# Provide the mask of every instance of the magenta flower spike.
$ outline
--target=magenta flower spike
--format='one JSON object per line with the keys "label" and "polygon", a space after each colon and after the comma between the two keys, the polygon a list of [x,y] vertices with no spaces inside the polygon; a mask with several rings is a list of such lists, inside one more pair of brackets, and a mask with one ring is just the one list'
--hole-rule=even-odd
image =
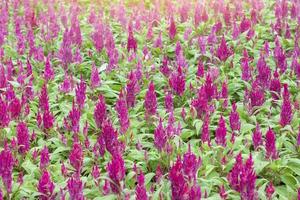
{"label": "magenta flower spike", "polygon": [[70,199],[83,200],[85,199],[83,194],[83,190],[84,186],[82,181],[81,181],[79,176],[76,175],[68,179],[67,185],[67,189],[68,189],[70,195]]}
{"label": "magenta flower spike", "polygon": [[291,123],[292,117],[292,107],[289,96],[290,96],[289,90],[288,89],[288,85],[286,84],[284,84],[283,97],[283,101],[281,109],[280,118],[280,125],[283,127]]}
{"label": "magenta flower spike", "polygon": [[167,142],[167,137],[166,132],[164,128],[162,123],[162,119],[160,117],[159,124],[156,128],[154,132],[154,144],[156,148],[160,151],[163,151]]}
{"label": "magenta flower spike", "polygon": [[148,88],[145,98],[144,104],[145,110],[147,115],[152,116],[150,115],[154,115],[156,114],[157,104],[157,100],[155,91],[155,87],[153,81],[151,81],[148,87]]}
{"label": "magenta flower spike", "polygon": [[265,144],[266,152],[266,158],[269,159],[277,159],[279,157],[278,154],[276,147],[276,136],[272,129],[270,127],[266,134]]}
{"label": "magenta flower spike", "polygon": [[55,186],[51,179],[51,177],[50,173],[46,170],[45,169],[42,173],[42,175],[39,180],[37,187],[39,193],[41,193],[40,197],[38,197],[42,200],[44,200],[55,199],[55,195],[54,197],[53,194]]}
{"label": "magenta flower spike", "polygon": [[146,191],[145,182],[145,177],[142,171],[140,171],[139,175],[137,177],[137,185],[135,190],[136,200],[148,200],[147,189]]}
{"label": "magenta flower spike", "polygon": [[78,174],[79,174],[83,164],[83,159],[84,157],[82,147],[80,143],[76,142],[74,142],[72,149],[69,155],[69,159],[70,163],[74,168]]}
{"label": "magenta flower spike", "polygon": [[223,116],[221,116],[219,121],[218,128],[216,130],[215,135],[215,139],[217,144],[222,146],[225,147],[226,145],[226,136],[227,132],[225,120],[224,120]]}
{"label": "magenta flower spike", "polygon": [[114,154],[111,161],[107,164],[107,169],[109,177],[113,182],[114,183],[110,183],[110,186],[113,192],[116,193],[120,193],[122,190],[121,185],[121,181],[124,179],[126,170],[124,161],[121,155],[119,154]]}
{"label": "magenta flower spike", "polygon": [[176,25],[174,19],[174,18],[172,15],[170,18],[169,32],[169,36],[171,40],[174,40],[177,30],[176,29]]}
{"label": "magenta flower spike", "polygon": [[230,126],[233,132],[234,131],[240,131],[241,124],[240,120],[239,113],[236,111],[237,107],[235,103],[235,101],[232,105],[232,110],[229,117],[230,122]]}
{"label": "magenta flower spike", "polygon": [[94,119],[98,128],[101,128],[102,126],[102,124],[107,117],[106,110],[107,109],[106,106],[104,96],[100,95],[99,96],[99,100],[95,107],[94,112]]}
{"label": "magenta flower spike", "polygon": [[4,185],[6,189],[7,193],[9,193],[9,195],[12,191],[12,175],[14,163],[15,163],[14,158],[11,151],[6,146],[5,149],[0,152],[0,175],[2,178],[2,182]]}
{"label": "magenta flower spike", "polygon": [[124,134],[127,130],[128,129],[130,124],[128,110],[126,102],[126,100],[123,94],[123,90],[121,90],[118,100],[117,100],[115,108],[118,114],[119,121],[120,125],[120,132]]}
{"label": "magenta flower spike", "polygon": [[19,152],[22,154],[25,154],[30,148],[30,137],[29,132],[27,126],[28,125],[24,122],[20,122],[17,126],[17,140],[19,148]]}

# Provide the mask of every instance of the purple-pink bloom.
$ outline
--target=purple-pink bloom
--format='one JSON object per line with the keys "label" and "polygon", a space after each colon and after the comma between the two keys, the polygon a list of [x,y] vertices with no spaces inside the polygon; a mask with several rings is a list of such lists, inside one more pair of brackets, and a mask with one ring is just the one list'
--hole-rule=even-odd
{"label": "purple-pink bloom", "polygon": [[100,84],[100,78],[98,70],[95,64],[93,63],[92,67],[90,80],[91,88],[93,89],[99,86]]}
{"label": "purple-pink bloom", "polygon": [[175,37],[176,33],[176,27],[175,23],[174,18],[172,15],[170,18],[169,32],[169,36],[172,41]]}
{"label": "purple-pink bloom", "polygon": [[283,101],[281,109],[280,118],[280,125],[283,127],[291,123],[292,117],[292,107],[289,96],[290,96],[289,90],[288,89],[288,85],[286,84],[284,84],[283,97]]}
{"label": "purple-pink bloom", "polygon": [[30,139],[29,132],[27,126],[28,125],[24,122],[20,122],[17,126],[17,140],[19,148],[19,152],[22,154],[25,154],[30,148]]}
{"label": "purple-pink bloom", "polygon": [[9,110],[8,104],[7,104],[5,100],[2,100],[2,96],[0,94],[0,128],[4,128],[7,127],[10,121],[9,114],[8,110]]}
{"label": "purple-pink bloom", "polygon": [[115,108],[118,114],[119,121],[120,125],[120,131],[121,133],[125,133],[127,130],[130,124],[128,110],[126,100],[123,94],[123,90],[121,90],[118,100],[117,100]]}
{"label": "purple-pink bloom", "polygon": [[138,81],[136,77],[136,75],[132,70],[129,74],[128,78],[129,80],[126,86],[126,99],[127,105],[130,109],[130,107],[134,107],[135,103],[135,96],[139,89]]}
{"label": "purple-pink bloom", "polygon": [[227,132],[225,120],[224,120],[223,116],[221,116],[219,121],[218,128],[216,130],[215,135],[215,139],[217,144],[222,146],[225,147],[226,145],[226,136]]}
{"label": "purple-pink bloom", "polygon": [[1,151],[0,156],[0,176],[2,177],[2,181],[8,193],[11,193],[12,189],[12,174],[14,163],[14,158],[11,151],[7,148],[5,146],[5,149]]}
{"label": "purple-pink bloom", "polygon": [[135,52],[137,51],[137,42],[135,38],[134,39],[132,24],[130,24],[128,28],[128,35],[127,46],[127,50],[129,53],[131,49],[132,50]]}
{"label": "purple-pink bloom", "polygon": [[84,157],[82,147],[80,143],[76,142],[75,141],[72,147],[72,149],[69,155],[70,164],[73,166],[77,173],[80,173],[81,168],[83,164],[83,159]]}
{"label": "purple-pink bloom", "polygon": [[109,177],[113,182],[114,183],[110,183],[110,186],[113,192],[115,193],[119,193],[122,191],[121,184],[120,182],[124,179],[126,170],[124,161],[122,157],[119,153],[115,154],[114,154],[111,161],[107,164],[107,169]]}
{"label": "purple-pink bloom", "polygon": [[153,81],[151,81],[148,87],[148,89],[146,93],[145,98],[144,104],[145,110],[147,115],[152,115],[156,114],[157,104],[157,100],[155,91],[155,87]]}
{"label": "purple-pink bloom", "polygon": [[50,161],[50,159],[49,152],[47,146],[43,146],[45,147],[41,150],[40,155],[40,168],[42,169],[46,168]]}
{"label": "purple-pink bloom", "polygon": [[39,199],[44,200],[50,200],[55,199],[55,196],[53,196],[53,192],[55,187],[54,183],[52,182],[50,173],[46,170],[44,170],[41,177],[40,178],[37,187],[39,193],[41,193],[41,196],[40,194]]}
{"label": "purple-pink bloom", "polygon": [[51,65],[50,62],[50,56],[47,56],[44,70],[44,76],[45,80],[46,80],[48,81],[53,79],[55,74],[54,75],[54,70],[53,70]]}
{"label": "purple-pink bloom", "polygon": [[83,190],[84,186],[79,176],[75,175],[75,176],[68,179],[67,186],[70,195],[70,199],[79,200],[83,200],[85,199],[83,194]]}
{"label": "purple-pink bloom", "polygon": [[275,100],[279,100],[280,95],[281,91],[281,83],[279,78],[279,74],[278,74],[277,70],[276,70],[273,75],[273,79],[271,80],[270,87],[270,91],[272,92],[271,94],[273,99]]}
{"label": "purple-pink bloom", "polygon": [[180,96],[182,96],[185,90],[185,76],[183,72],[182,73],[182,69],[181,66],[178,66],[177,72],[172,73],[170,78],[169,81],[170,87]]}
{"label": "purple-pink bloom", "polygon": [[173,111],[173,96],[171,92],[169,92],[165,95],[164,102],[166,111],[169,112]]}
{"label": "purple-pink bloom", "polygon": [[102,124],[107,117],[106,108],[106,106],[104,96],[100,95],[99,96],[99,100],[95,107],[94,112],[94,119],[98,128],[101,128]]}
{"label": "purple-pink bloom", "polygon": [[147,189],[146,191],[145,182],[145,177],[142,171],[140,171],[139,175],[137,177],[137,185],[135,191],[136,196],[136,200],[148,200]]}
{"label": "purple-pink bloom", "polygon": [[154,144],[156,148],[160,151],[164,150],[165,145],[166,145],[168,137],[167,139],[167,137],[166,132],[164,128],[162,123],[162,119],[160,118],[159,124],[154,131]]}
{"label": "purple-pink bloom", "polygon": [[230,126],[233,132],[234,131],[239,131],[241,126],[241,124],[239,114],[236,110],[237,108],[235,101],[232,105],[232,110],[229,117],[230,122]]}
{"label": "purple-pink bloom", "polygon": [[188,185],[184,178],[183,168],[183,164],[181,159],[182,158],[178,157],[176,162],[171,168],[169,171],[169,179],[171,183],[172,197],[172,199],[184,199],[188,198],[189,194],[189,190]]}
{"label": "purple-pink bloom", "polygon": [[80,110],[83,109],[85,103],[86,97],[86,84],[82,77],[81,78],[80,84],[79,82],[77,85],[77,86],[75,90],[76,96],[76,102],[79,107]]}
{"label": "purple-pink bloom", "polygon": [[231,49],[229,48],[228,47],[226,43],[225,37],[223,36],[221,40],[220,46],[218,48],[216,52],[216,56],[222,61],[224,62],[225,61],[229,58],[228,57],[232,55]]}
{"label": "purple-pink bloom", "polygon": [[184,174],[188,177],[189,181],[191,181],[196,180],[197,174],[197,172],[201,164],[201,159],[196,157],[196,156],[192,151],[191,153],[190,144],[189,147],[188,152],[185,153],[183,157],[183,170]]}
{"label": "purple-pink bloom", "polygon": [[263,144],[262,137],[262,132],[261,132],[259,124],[258,125],[257,123],[256,128],[254,132],[253,131],[252,140],[253,143],[254,149],[256,149],[261,145]]}
{"label": "purple-pink bloom", "polygon": [[104,120],[102,127],[102,131],[101,136],[102,136],[105,143],[105,146],[108,152],[112,155],[121,153],[122,149],[123,148],[121,143],[118,139],[118,133],[114,128],[111,122],[112,121],[107,120],[105,122]]}
{"label": "purple-pink bloom", "polygon": [[266,150],[266,158],[268,159],[272,158],[270,159],[277,159],[278,157],[278,153],[276,147],[276,136],[272,129],[270,127],[266,134],[265,148]]}

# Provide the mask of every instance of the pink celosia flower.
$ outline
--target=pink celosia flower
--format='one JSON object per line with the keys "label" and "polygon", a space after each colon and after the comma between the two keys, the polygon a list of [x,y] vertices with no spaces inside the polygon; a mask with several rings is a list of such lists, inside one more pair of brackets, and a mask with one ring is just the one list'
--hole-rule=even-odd
{"label": "pink celosia flower", "polygon": [[94,119],[98,128],[101,128],[102,124],[106,118],[107,117],[106,110],[106,106],[104,97],[105,96],[99,95],[99,100],[94,110]]}
{"label": "pink celosia flower", "polygon": [[170,18],[169,32],[169,36],[172,41],[175,37],[176,33],[176,27],[175,23],[174,18],[172,15]]}
{"label": "pink celosia flower", "polygon": [[282,127],[284,127],[289,124],[291,123],[292,117],[292,107],[289,96],[290,96],[287,84],[284,84],[283,99],[283,103],[281,108],[280,119],[280,123]]}
{"label": "pink celosia flower", "polygon": [[92,67],[90,80],[91,88],[95,88],[99,86],[100,84],[100,78],[98,70],[95,64],[93,63]]}
{"label": "pink celosia flower", "polygon": [[83,162],[83,156],[84,158],[82,147],[80,143],[76,142],[75,141],[72,147],[72,149],[69,155],[70,164],[73,166],[77,173],[81,173],[80,172]]}
{"label": "pink celosia flower", "polygon": [[126,101],[126,99],[124,98],[122,90],[121,91],[119,95],[119,99],[117,100],[115,108],[118,114],[118,115],[120,126],[121,127],[120,130],[121,133],[125,133],[127,130],[130,124],[129,119],[128,111]]}
{"label": "pink celosia flower", "polygon": [[76,102],[79,107],[80,110],[83,109],[85,103],[86,97],[86,84],[82,77],[81,80],[79,84],[77,84],[77,86],[75,90],[76,96]]}
{"label": "pink celosia flower", "polygon": [[256,127],[255,131],[253,133],[252,138],[254,149],[257,149],[261,144],[262,146],[263,141],[262,143],[262,135],[259,124],[257,124]]}
{"label": "pink celosia flower", "polygon": [[267,189],[265,189],[268,200],[271,200],[273,195],[275,191],[275,189],[272,183],[273,182],[269,182],[269,183],[266,188]]}
{"label": "pink celosia flower", "polygon": [[169,179],[171,183],[172,197],[172,199],[185,199],[189,196],[189,192],[188,183],[185,181],[184,176],[183,169],[183,165],[182,161],[180,157],[178,157],[176,162],[171,168],[169,172]]}
{"label": "pink celosia flower", "polygon": [[259,86],[257,81],[254,81],[252,84],[252,90],[251,90],[249,95],[250,99],[250,104],[252,108],[256,106],[262,106],[265,101],[265,97],[264,90]]}
{"label": "pink celosia flower", "polygon": [[266,134],[265,149],[266,147],[266,158],[268,159],[272,158],[273,159],[277,159],[278,157],[278,153],[276,147],[276,136],[272,129],[270,127]]}
{"label": "pink celosia flower", "polygon": [[279,78],[279,74],[278,74],[277,70],[276,70],[273,75],[273,79],[271,80],[270,87],[270,91],[273,93],[271,94],[273,99],[275,100],[279,100],[280,95],[281,91],[281,83]]}
{"label": "pink celosia flower", "polygon": [[25,122],[20,122],[17,126],[17,142],[18,140],[19,151],[21,154],[25,154],[30,148],[30,139],[29,132],[27,126]]}
{"label": "pink celosia flower", "polygon": [[129,74],[128,78],[129,80],[126,86],[126,99],[127,105],[129,108],[134,106],[135,104],[135,96],[136,94],[139,90],[138,81],[135,73],[131,71]]}
{"label": "pink celosia flower", "polygon": [[137,51],[137,42],[135,38],[134,39],[132,24],[130,24],[128,28],[128,35],[127,46],[127,50],[129,53],[131,49],[132,50],[135,52]]}
{"label": "pink celosia flower", "polygon": [[121,184],[120,182],[124,179],[126,170],[124,161],[121,155],[117,153],[118,154],[114,154],[111,161],[107,164],[107,169],[109,177],[113,182],[109,184],[113,192],[115,193],[119,193],[122,191]]}
{"label": "pink celosia flower", "polygon": [[145,110],[147,115],[152,115],[156,114],[157,105],[157,101],[156,96],[154,83],[151,81],[148,87],[148,88],[145,98],[144,104]]}
{"label": "pink celosia flower", "polygon": [[70,196],[70,199],[83,200],[85,199],[83,194],[83,190],[84,186],[82,182],[78,176],[76,174],[75,176],[68,179],[67,186]]}
{"label": "pink celosia flower", "polygon": [[54,70],[53,70],[51,65],[50,62],[50,56],[47,56],[44,70],[44,76],[45,80],[46,80],[48,81],[53,79],[55,74],[54,75]]}
{"label": "pink celosia flower", "polygon": [[226,43],[225,37],[223,36],[221,40],[220,46],[219,46],[217,50],[216,55],[220,60],[224,62],[225,61],[227,60],[229,56],[231,56],[232,53],[230,47],[229,49]]}
{"label": "pink celosia flower", "polygon": [[215,139],[217,144],[222,146],[225,147],[226,145],[226,136],[227,132],[225,120],[224,120],[223,116],[221,116],[219,121],[218,128],[216,130],[215,135]]}
{"label": "pink celosia flower", "polygon": [[160,151],[162,151],[163,150],[165,146],[167,141],[167,137],[166,132],[164,128],[162,123],[162,119],[160,118],[159,124],[156,128],[154,132],[154,144],[156,148]]}
{"label": "pink celosia flower", "polygon": [[40,178],[37,187],[39,193],[41,193],[41,196],[40,194],[39,199],[44,200],[48,200],[55,199],[55,196],[53,196],[53,193],[55,186],[51,179],[50,173],[46,170],[44,170],[41,177]]}
{"label": "pink celosia flower", "polygon": [[9,104],[9,108],[8,106],[10,113],[11,120],[12,119],[16,119],[20,117],[21,113],[22,106],[20,101],[16,96]]}
{"label": "pink celosia flower", "polygon": [[207,142],[209,146],[210,144],[210,140],[209,125],[210,121],[209,114],[206,114],[204,120],[201,131],[202,132],[201,135],[201,139],[202,143],[203,143]]}
{"label": "pink celosia flower", "polygon": [[190,144],[189,147],[188,152],[185,153],[183,157],[183,171],[190,181],[196,180],[197,174],[197,172],[201,164],[201,159],[196,157],[196,156],[192,151],[191,153]]}
{"label": "pink celosia flower", "polygon": [[182,68],[179,66],[177,70],[177,72],[172,73],[172,74],[169,80],[170,87],[180,96],[182,96],[185,90],[185,76],[183,72],[182,73]]}
{"label": "pink celosia flower", "polygon": [[165,106],[165,109],[168,111],[166,112],[171,112],[173,109],[173,97],[171,92],[168,92],[165,96],[164,102]]}
{"label": "pink celosia flower", "polygon": [[40,168],[42,169],[46,168],[50,161],[50,159],[49,152],[47,146],[43,146],[45,147],[41,150],[40,155]]}
{"label": "pink celosia flower", "polygon": [[240,193],[240,194],[241,199],[257,199],[256,184],[255,186],[256,178],[256,174],[254,170],[252,158],[251,153],[245,164],[243,164],[243,160],[240,152],[236,158],[236,162],[231,170],[227,176],[227,180],[228,180],[231,187],[233,189]]}
{"label": "pink celosia flower", "polygon": [[5,100],[2,100],[2,96],[0,94],[0,128],[4,128],[7,127],[10,121],[9,114],[9,109],[8,105]]}
{"label": "pink celosia flower", "polygon": [[139,175],[137,177],[137,185],[135,191],[136,196],[136,200],[148,200],[147,189],[146,191],[145,184],[145,179],[144,175],[142,171],[140,171]]}
{"label": "pink celosia flower", "polygon": [[236,111],[237,107],[235,103],[235,101],[232,105],[232,110],[229,117],[230,122],[230,126],[233,132],[234,131],[239,131],[240,129],[241,124],[240,120],[239,113]]}
{"label": "pink celosia flower", "polygon": [[14,163],[14,158],[11,151],[7,148],[5,148],[5,149],[1,151],[0,156],[0,175],[2,178],[2,183],[3,183],[5,187],[7,192],[10,193],[11,193],[12,189],[12,174]]}
{"label": "pink celosia flower", "polygon": [[118,133],[113,127],[112,123],[108,120],[107,120],[103,122],[102,129],[101,137],[103,137],[103,141],[105,142],[105,146],[108,152],[112,155],[119,153],[121,153],[121,152],[123,148],[121,142],[119,142],[118,137]]}

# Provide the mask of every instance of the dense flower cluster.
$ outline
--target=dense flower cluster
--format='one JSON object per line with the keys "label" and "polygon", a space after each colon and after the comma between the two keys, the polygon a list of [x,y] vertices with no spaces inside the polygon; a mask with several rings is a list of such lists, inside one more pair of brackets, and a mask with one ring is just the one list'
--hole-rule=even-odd
{"label": "dense flower cluster", "polygon": [[75,200],[98,199],[135,199],[139,200],[160,199],[190,200],[209,199],[240,199],[245,200],[270,199],[300,199],[299,171],[300,127],[298,118],[300,113],[300,44],[300,0],[254,0],[248,1],[232,0],[188,1],[184,0],[142,1],[119,0],[115,1],[1,0],[0,5],[0,199],[68,199]]}

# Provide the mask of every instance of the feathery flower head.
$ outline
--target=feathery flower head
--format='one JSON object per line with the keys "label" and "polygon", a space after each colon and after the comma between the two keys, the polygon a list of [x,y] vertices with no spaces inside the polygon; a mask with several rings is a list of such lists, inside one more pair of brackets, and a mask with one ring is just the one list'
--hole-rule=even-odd
{"label": "feathery flower head", "polygon": [[123,95],[123,90],[121,90],[118,100],[117,100],[115,108],[118,114],[118,115],[120,126],[121,127],[120,130],[121,133],[125,133],[127,130],[130,124],[128,110],[126,100],[124,96]]}
{"label": "feathery flower head", "polygon": [[94,62],[92,66],[90,81],[91,87],[91,88],[95,88],[99,86],[100,84],[100,78],[98,70]]}
{"label": "feathery flower head", "polygon": [[113,182],[114,183],[110,183],[110,186],[113,192],[115,193],[119,193],[122,191],[120,183],[124,178],[125,176],[125,172],[126,170],[124,161],[122,157],[119,153],[115,154],[114,154],[111,161],[107,164],[107,169],[109,177]]}
{"label": "feathery flower head", "polygon": [[0,156],[0,176],[2,177],[2,181],[8,193],[11,193],[12,189],[12,174],[14,163],[15,162],[12,153],[9,148],[5,147],[5,149],[1,151]]}
{"label": "feathery flower head", "polygon": [[148,87],[148,89],[146,93],[144,104],[145,110],[146,110],[146,114],[151,115],[152,115],[156,114],[157,104],[157,100],[155,91],[155,87],[153,81],[151,81]]}
{"label": "feathery flower head", "polygon": [[276,136],[272,129],[270,127],[266,134],[265,149],[266,147],[266,158],[268,159],[272,158],[273,159],[277,159],[278,157],[278,153],[276,147]]}
{"label": "feathery flower head", "polygon": [[42,169],[46,168],[50,161],[50,159],[49,152],[47,146],[43,146],[45,147],[41,150],[40,155],[40,168]]}
{"label": "feathery flower head", "polygon": [[224,120],[223,116],[221,116],[219,121],[218,128],[216,130],[215,135],[215,139],[217,144],[222,146],[225,147],[226,145],[226,136],[227,132],[225,120]]}
{"label": "feathery flower head", "polygon": [[135,190],[136,198],[136,200],[148,200],[147,191],[145,187],[145,179],[144,175],[142,171],[140,171],[139,175],[137,177],[137,181],[138,183]]}
{"label": "feathery flower head", "polygon": [[70,199],[79,200],[84,200],[83,190],[84,186],[78,175],[75,175],[75,176],[68,179],[67,186],[70,195]]}
{"label": "feathery flower head", "polygon": [[40,197],[38,197],[42,200],[45,200],[54,199],[53,193],[55,186],[51,179],[51,177],[50,173],[46,170],[45,169],[42,173],[42,175],[39,180],[37,187],[39,193],[41,193]]}
{"label": "feathery flower head", "polygon": [[83,156],[84,158],[82,147],[80,143],[76,142],[75,141],[72,147],[72,149],[69,155],[70,164],[74,167],[77,173],[80,173],[81,168],[83,164]]}
{"label": "feathery flower head", "polygon": [[170,18],[169,32],[169,36],[172,41],[175,37],[176,33],[177,32],[175,23],[174,18],[172,15]]}
{"label": "feathery flower head", "polygon": [[232,110],[229,117],[230,122],[230,126],[233,132],[234,131],[239,131],[240,129],[241,124],[239,114],[236,110],[237,108],[235,101],[232,105]]}
{"label": "feathery flower head", "polygon": [[26,153],[30,148],[30,139],[29,132],[27,126],[25,122],[20,122],[17,126],[17,140],[19,148],[19,152],[22,154]]}
{"label": "feathery flower head", "polygon": [[162,123],[162,119],[160,117],[159,124],[154,131],[154,144],[156,148],[160,151],[164,150],[165,145],[166,145],[168,137],[167,139],[167,137],[166,132],[164,128]]}
{"label": "feathery flower head", "polygon": [[94,117],[97,127],[100,128],[102,127],[102,124],[107,117],[106,108],[106,106],[104,96],[100,95],[99,95],[99,101],[98,101],[94,110]]}
{"label": "feathery flower head", "polygon": [[177,72],[172,73],[171,76],[169,80],[170,87],[180,96],[182,96],[185,90],[185,76],[183,72],[182,73],[182,69],[179,65],[177,71]]}

